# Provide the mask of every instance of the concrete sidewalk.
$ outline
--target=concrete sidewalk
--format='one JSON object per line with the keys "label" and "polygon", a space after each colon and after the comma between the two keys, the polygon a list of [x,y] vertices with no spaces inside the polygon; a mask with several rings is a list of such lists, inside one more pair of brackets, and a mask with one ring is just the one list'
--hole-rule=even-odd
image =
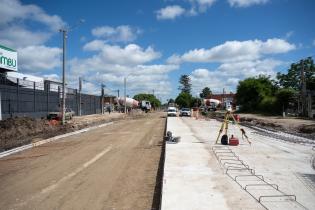
{"label": "concrete sidewalk", "polygon": [[189,210],[230,209],[263,209],[261,205],[253,199],[230,179],[224,173],[210,149],[209,138],[209,130],[216,129],[216,127],[210,129],[207,121],[197,121],[202,129],[195,130],[194,126],[189,126],[184,121],[196,121],[192,118],[185,118],[185,119],[174,117],[176,118],[168,118],[167,131],[171,131],[174,136],[181,136],[180,142],[176,144],[166,144],[165,160],[163,184],[161,210]]}
{"label": "concrete sidewalk", "polygon": [[[181,136],[181,141],[177,144],[166,144],[165,163],[163,183],[162,206],[162,210],[187,209],[231,209],[235,210],[240,209],[264,209],[261,204],[256,201],[261,196],[274,196],[282,193],[267,186],[260,186],[252,187],[256,184],[262,184],[262,182],[252,179],[253,177],[239,179],[238,184],[233,180],[235,176],[241,175],[241,172],[233,172],[234,174],[229,173],[231,177],[224,173],[222,159],[220,164],[211,148],[214,144],[220,128],[221,123],[215,120],[196,120],[193,118],[169,118],[167,130],[173,132],[173,136]],[[254,169],[256,174],[262,175],[268,183],[276,184],[284,195],[292,195],[296,196],[296,202],[286,197],[278,198],[274,197],[264,198],[263,205],[268,209],[315,209],[315,171],[312,169],[310,161],[314,152],[311,146],[283,141],[273,137],[267,136],[263,132],[245,128],[247,134],[252,142],[251,145],[241,139],[241,134],[238,128],[230,123],[228,135],[233,134],[240,139],[240,145],[236,147],[229,147],[233,152],[252,169]],[[251,185],[247,193],[244,189],[246,185]],[[280,135],[287,135],[280,132],[277,133]],[[249,194],[250,192],[254,198]]]}

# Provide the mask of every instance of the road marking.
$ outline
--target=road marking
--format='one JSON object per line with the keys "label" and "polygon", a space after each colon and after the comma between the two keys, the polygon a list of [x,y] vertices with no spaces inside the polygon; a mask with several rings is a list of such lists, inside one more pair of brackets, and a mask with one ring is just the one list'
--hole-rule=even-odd
{"label": "road marking", "polygon": [[106,148],[101,152],[99,153],[90,160],[85,163],[80,167],[75,170],[62,178],[54,184],[51,185],[45,188],[41,191],[41,194],[49,193],[50,192],[58,187],[59,185],[75,176],[86,168],[88,167],[99,159],[104,155],[111,150],[111,146],[110,146]]}

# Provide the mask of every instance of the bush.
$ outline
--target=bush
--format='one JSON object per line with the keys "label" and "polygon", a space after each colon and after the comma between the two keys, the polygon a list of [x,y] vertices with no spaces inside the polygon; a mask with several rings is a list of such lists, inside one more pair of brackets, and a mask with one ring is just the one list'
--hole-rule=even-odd
{"label": "bush", "polygon": [[279,110],[278,109],[277,105],[277,101],[276,97],[270,96],[265,96],[261,101],[258,106],[258,110],[262,112],[262,113],[277,114]]}

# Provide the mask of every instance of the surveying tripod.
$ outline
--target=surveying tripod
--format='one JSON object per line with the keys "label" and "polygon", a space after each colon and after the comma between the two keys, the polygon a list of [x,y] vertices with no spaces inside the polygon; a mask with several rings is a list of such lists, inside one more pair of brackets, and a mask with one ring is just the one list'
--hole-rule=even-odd
{"label": "surveying tripod", "polygon": [[240,127],[239,123],[235,120],[235,118],[231,112],[229,111],[227,111],[224,116],[224,120],[223,121],[220,129],[219,132],[218,136],[216,140],[216,144],[218,144],[219,139],[223,131],[224,130],[225,130],[225,134],[227,138],[227,135],[229,119],[231,117],[236,125],[237,125],[240,130],[242,134],[242,139],[244,139],[244,137],[245,137],[248,143],[251,144],[251,142],[249,140],[247,135],[246,134],[244,129]]}

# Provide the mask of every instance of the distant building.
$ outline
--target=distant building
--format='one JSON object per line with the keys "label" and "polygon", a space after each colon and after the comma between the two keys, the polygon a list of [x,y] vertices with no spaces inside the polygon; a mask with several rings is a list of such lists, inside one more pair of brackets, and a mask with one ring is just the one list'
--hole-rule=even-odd
{"label": "distant building", "polygon": [[211,95],[211,99],[216,99],[220,101],[223,105],[225,108],[228,104],[229,105],[235,106],[236,104],[236,96],[235,94],[231,92],[232,93],[224,94],[213,94]]}

